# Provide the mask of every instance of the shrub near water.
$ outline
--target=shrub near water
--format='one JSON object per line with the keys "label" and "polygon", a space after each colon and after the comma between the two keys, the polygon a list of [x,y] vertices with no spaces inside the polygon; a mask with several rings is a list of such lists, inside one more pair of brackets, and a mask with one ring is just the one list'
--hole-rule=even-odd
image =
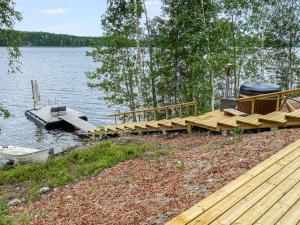
{"label": "shrub near water", "polygon": [[129,144],[123,145],[110,142],[105,142],[103,143],[97,144],[89,148],[81,150],[74,150],[69,152],[64,155],[50,159],[46,162],[42,164],[30,164],[17,166],[16,168],[9,170],[0,172],[0,185],[21,183],[30,181],[33,183],[32,188],[34,190],[38,187],[47,185],[47,186],[52,187],[61,186],[73,181],[77,180],[85,176],[90,175],[97,174],[105,168],[110,167],[120,162],[138,157],[143,153],[147,151],[157,151],[148,145],[135,145]]}

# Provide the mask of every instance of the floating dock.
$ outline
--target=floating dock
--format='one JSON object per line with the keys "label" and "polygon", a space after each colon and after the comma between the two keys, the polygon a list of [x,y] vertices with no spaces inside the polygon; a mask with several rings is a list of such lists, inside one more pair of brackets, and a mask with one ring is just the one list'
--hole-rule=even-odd
{"label": "floating dock", "polygon": [[27,110],[25,111],[25,115],[30,119],[37,123],[39,125],[44,127],[48,129],[62,128],[71,126],[88,133],[90,132],[94,132],[96,130],[96,126],[92,124],[87,122],[87,117],[83,114],[69,107],[66,107],[64,114],[60,115],[59,114],[55,116],[51,113],[51,106],[47,106],[37,109],[33,109]]}

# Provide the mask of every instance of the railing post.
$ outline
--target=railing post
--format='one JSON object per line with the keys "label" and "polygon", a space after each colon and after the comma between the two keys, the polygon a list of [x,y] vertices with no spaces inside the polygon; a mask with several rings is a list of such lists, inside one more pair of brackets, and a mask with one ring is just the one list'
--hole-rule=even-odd
{"label": "railing post", "polygon": [[117,123],[117,115],[115,115],[115,126]]}
{"label": "railing post", "polygon": [[146,111],[144,109],[143,114],[143,121],[146,121]]}
{"label": "railing post", "polygon": [[279,111],[280,101],[280,95],[277,95],[276,109],[276,111]]}
{"label": "railing post", "polygon": [[197,114],[197,103],[195,103],[194,108],[194,116],[198,115]]}
{"label": "railing post", "polygon": [[157,112],[155,108],[153,111],[154,117],[155,122],[157,119]]}
{"label": "railing post", "polygon": [[169,119],[168,107],[166,107],[166,119]]}
{"label": "railing post", "polygon": [[255,101],[256,100],[252,99],[251,112],[251,114],[254,114],[255,110]]}
{"label": "railing post", "polygon": [[180,118],[182,118],[182,105],[180,105]]}

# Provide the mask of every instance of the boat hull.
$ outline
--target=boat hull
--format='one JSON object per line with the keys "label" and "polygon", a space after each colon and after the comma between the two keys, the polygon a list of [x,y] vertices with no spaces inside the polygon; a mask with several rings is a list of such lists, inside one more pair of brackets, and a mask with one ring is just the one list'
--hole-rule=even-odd
{"label": "boat hull", "polygon": [[10,161],[13,161],[18,164],[19,163],[41,163],[47,161],[49,154],[50,150],[49,149],[41,150],[25,148],[12,146],[7,146],[9,147],[0,147],[0,157]]}

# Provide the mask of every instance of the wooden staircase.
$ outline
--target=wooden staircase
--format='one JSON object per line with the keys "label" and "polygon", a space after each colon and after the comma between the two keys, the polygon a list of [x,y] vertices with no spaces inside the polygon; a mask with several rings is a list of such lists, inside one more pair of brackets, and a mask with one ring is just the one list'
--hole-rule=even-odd
{"label": "wooden staircase", "polygon": [[292,112],[285,112],[277,111],[266,115],[256,114],[252,114],[244,116],[229,115],[228,113],[217,110],[204,114],[200,116],[196,116],[184,118],[165,119],[156,121],[147,121],[116,125],[106,126],[105,131],[109,134],[113,134],[120,133],[118,134],[131,133],[140,133],[158,131],[165,133],[172,130],[185,130],[192,132],[192,127],[197,127],[213,131],[219,132],[226,131],[230,131],[239,128],[247,130],[251,129],[268,128],[278,128],[283,127],[296,126],[300,125],[300,109]]}

